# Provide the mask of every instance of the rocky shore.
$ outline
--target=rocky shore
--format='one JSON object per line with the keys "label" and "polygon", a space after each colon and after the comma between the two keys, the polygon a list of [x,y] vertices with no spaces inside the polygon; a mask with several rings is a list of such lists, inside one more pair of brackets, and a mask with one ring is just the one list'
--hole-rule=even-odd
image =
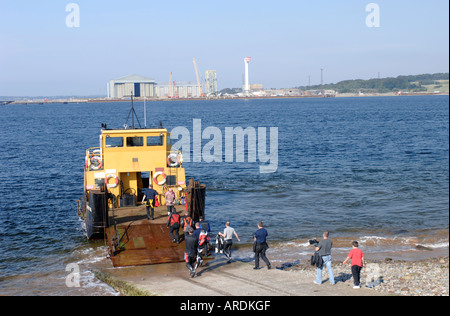
{"label": "rocky shore", "polygon": [[[389,295],[420,296],[449,296],[449,256],[417,261],[412,261],[394,260],[387,258],[384,260],[367,260],[367,266],[361,271],[361,288],[370,288],[374,291]],[[316,268],[310,265],[309,260],[302,260],[292,264],[286,263],[278,267],[280,269],[309,276],[313,280],[316,274]],[[343,283],[349,287],[353,287],[353,279],[351,273],[350,265],[343,265],[341,261],[333,261],[333,271],[337,283]],[[328,277],[328,273],[325,267],[322,274],[325,281]]]}

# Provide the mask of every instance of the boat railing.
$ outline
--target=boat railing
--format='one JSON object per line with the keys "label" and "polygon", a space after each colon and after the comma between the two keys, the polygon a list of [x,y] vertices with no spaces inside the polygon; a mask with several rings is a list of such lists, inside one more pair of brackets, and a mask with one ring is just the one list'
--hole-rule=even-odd
{"label": "boat railing", "polygon": [[86,156],[85,161],[86,159],[85,166],[86,170],[91,171],[103,170],[103,155],[102,151],[100,147],[94,147],[86,150]]}

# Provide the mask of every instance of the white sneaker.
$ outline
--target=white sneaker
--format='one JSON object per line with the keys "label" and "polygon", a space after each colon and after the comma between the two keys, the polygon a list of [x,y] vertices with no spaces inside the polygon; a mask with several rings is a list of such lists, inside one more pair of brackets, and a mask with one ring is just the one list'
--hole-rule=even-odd
{"label": "white sneaker", "polygon": [[358,289],[362,288],[358,285],[359,286],[354,286],[353,289]]}
{"label": "white sneaker", "polygon": [[314,281],[314,284],[319,285],[321,285],[321,283],[316,283],[318,282]]}

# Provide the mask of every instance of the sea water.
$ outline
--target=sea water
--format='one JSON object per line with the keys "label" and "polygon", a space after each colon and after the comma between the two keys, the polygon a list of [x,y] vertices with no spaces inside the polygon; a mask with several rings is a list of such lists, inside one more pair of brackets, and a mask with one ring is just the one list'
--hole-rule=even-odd
{"label": "sea water", "polygon": [[[360,240],[361,248],[368,254],[382,253],[420,255],[417,245],[448,252],[449,196],[449,96],[417,96],[407,97],[261,99],[159,102],[146,102],[148,125],[159,126],[160,122],[170,131],[177,127],[184,127],[192,133],[194,120],[201,120],[203,127],[216,127],[224,132],[227,127],[236,128],[276,127],[278,131],[277,170],[272,173],[260,173],[260,162],[248,162],[248,139],[244,162],[222,160],[217,162],[193,161],[184,163],[187,175],[207,185],[206,215],[214,236],[229,220],[241,238],[241,247],[234,250],[234,258],[241,260],[252,260],[251,244],[258,221],[263,221],[269,233],[269,258],[276,262],[294,261],[312,254],[308,239],[320,238],[323,230],[328,230],[334,242],[334,252],[345,254],[350,249],[352,240]],[[110,128],[124,127],[130,110],[130,102],[107,103],[10,105],[0,107],[0,294],[19,295],[118,295],[115,291],[96,280],[87,266],[106,257],[106,248],[103,242],[88,242],[84,236],[82,222],[76,216],[76,202],[83,194],[83,172],[85,149],[99,146],[99,135],[102,122]],[[80,287],[68,287],[66,267],[73,262],[82,265]],[[144,124],[144,102],[134,102],[139,121],[135,125]]]}

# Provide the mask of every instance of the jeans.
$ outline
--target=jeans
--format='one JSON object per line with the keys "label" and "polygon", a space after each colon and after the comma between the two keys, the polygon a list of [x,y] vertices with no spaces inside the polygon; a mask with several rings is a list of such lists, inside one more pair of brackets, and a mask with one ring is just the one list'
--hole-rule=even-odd
{"label": "jeans", "polygon": [[223,252],[229,261],[230,259],[231,261],[231,254],[232,240],[225,240],[223,251]]}
{"label": "jeans", "polygon": [[[335,283],[334,276],[331,263],[332,263],[332,260],[331,255],[326,255],[328,256],[322,256],[322,258],[324,262],[323,266],[326,266],[328,270],[330,284],[334,285]],[[317,268],[317,270],[316,283],[321,284],[322,282],[322,273],[323,267],[321,268]]]}

